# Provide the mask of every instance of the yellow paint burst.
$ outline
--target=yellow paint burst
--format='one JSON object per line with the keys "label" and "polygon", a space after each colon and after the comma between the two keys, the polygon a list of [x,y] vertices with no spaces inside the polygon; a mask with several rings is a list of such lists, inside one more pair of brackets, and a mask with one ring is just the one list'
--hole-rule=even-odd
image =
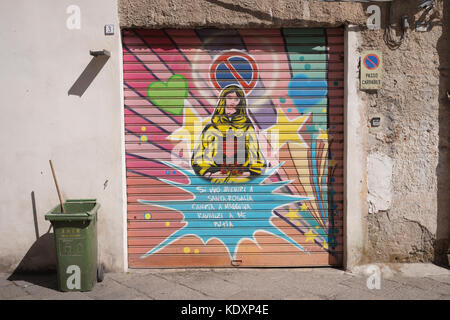
{"label": "yellow paint burst", "polygon": [[324,130],[320,128],[319,127],[320,133],[318,137],[318,139],[321,139],[326,141],[327,139],[328,141],[328,130]]}
{"label": "yellow paint burst", "polygon": [[[271,145],[275,150],[279,150],[282,146],[288,142],[307,146],[298,132],[303,125],[305,123],[309,116],[301,116],[292,120],[289,120],[286,115],[281,108],[278,108],[277,123],[270,128],[265,131],[269,134],[267,135],[271,140],[273,137],[273,141],[270,141]],[[275,137],[279,138],[276,141]]]}
{"label": "yellow paint burst", "polygon": [[195,140],[199,137],[202,131],[206,124],[210,123],[210,117],[202,119],[196,112],[193,108],[189,107],[185,107],[184,109],[183,126],[173,132],[167,139],[173,140],[177,140],[186,141],[191,151],[193,150],[196,142]]}
{"label": "yellow paint burst", "polygon": [[314,241],[317,236],[313,231],[313,229],[311,229],[306,233],[305,234],[306,238],[305,242],[314,242]]}

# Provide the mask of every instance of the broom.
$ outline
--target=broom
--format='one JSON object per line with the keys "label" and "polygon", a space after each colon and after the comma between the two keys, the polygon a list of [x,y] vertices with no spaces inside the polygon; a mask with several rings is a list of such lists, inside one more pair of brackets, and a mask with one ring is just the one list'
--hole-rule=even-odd
{"label": "broom", "polygon": [[58,184],[55,173],[51,160],[49,160],[50,166],[52,171],[53,177],[56,187],[58,195],[62,210],[62,213],[64,213],[66,212],[65,209],[60,192]]}

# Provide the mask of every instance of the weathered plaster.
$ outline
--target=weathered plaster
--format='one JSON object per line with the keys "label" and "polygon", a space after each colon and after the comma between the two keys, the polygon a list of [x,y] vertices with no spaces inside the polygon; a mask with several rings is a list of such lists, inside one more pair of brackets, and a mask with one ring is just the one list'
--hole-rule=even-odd
{"label": "weathered plaster", "polygon": [[[443,210],[449,213],[449,207],[438,209],[438,194],[443,191],[438,189],[439,174],[444,177],[449,173],[438,173],[436,169],[440,162],[439,131],[448,125],[449,117],[444,123],[439,111],[442,106],[440,99],[440,56],[450,54],[438,47],[442,37],[443,1],[437,1],[437,9],[427,18],[432,24],[431,31],[423,33],[409,30],[403,43],[397,50],[390,50],[383,41],[383,31],[363,31],[364,48],[382,50],[384,54],[384,87],[376,93],[368,92],[364,97],[369,107],[368,121],[373,117],[381,117],[381,127],[369,127],[368,155],[381,154],[392,160],[392,186],[391,199],[385,194],[381,197],[386,201],[386,205],[372,209],[367,217],[368,225],[368,245],[366,255],[367,261],[399,261],[408,262],[438,261],[443,253],[442,249],[438,250],[436,244],[443,241],[448,244],[449,232],[437,234],[438,223]],[[393,21],[403,14],[409,15],[412,24],[420,18],[420,13],[406,3],[400,3],[393,6]],[[379,178],[381,184],[388,184],[387,178],[369,168],[371,178]],[[368,201],[373,203],[369,183],[369,192]]]}

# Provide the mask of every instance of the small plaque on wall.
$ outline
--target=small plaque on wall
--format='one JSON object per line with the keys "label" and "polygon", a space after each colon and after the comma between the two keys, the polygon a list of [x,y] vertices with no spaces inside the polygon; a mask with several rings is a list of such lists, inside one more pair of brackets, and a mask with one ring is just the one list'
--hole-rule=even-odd
{"label": "small plaque on wall", "polygon": [[375,50],[369,51],[363,51],[361,54],[361,61],[360,84],[360,88],[363,90],[377,90],[382,88],[382,55],[381,51]]}

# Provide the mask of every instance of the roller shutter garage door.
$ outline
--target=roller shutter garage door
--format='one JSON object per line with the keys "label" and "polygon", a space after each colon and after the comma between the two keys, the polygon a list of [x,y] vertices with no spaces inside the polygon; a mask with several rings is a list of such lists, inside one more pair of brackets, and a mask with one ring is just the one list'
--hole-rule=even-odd
{"label": "roller shutter garage door", "polygon": [[301,29],[229,30],[209,29],[187,30],[143,30],[131,29],[123,31],[123,44],[127,189],[127,230],[129,266],[133,268],[146,267],[314,266],[341,265],[343,252],[343,116],[344,43],[343,28],[331,29]]}

